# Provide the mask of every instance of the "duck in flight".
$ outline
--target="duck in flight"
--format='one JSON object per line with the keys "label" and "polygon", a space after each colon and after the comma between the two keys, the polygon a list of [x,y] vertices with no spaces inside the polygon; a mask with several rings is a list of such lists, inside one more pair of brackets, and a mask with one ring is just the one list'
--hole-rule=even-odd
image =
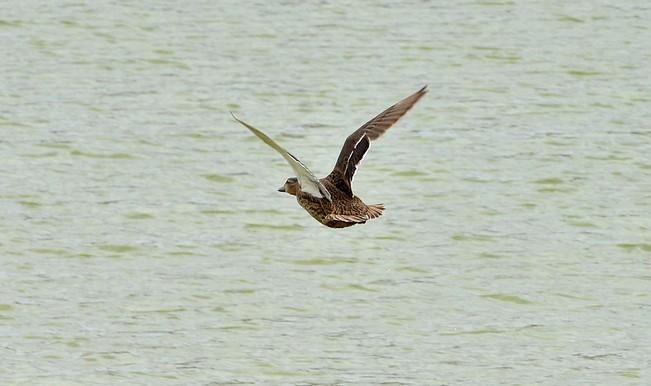
{"label": "duck in flight", "polygon": [[380,137],[424,96],[427,92],[427,85],[418,91],[390,107],[353,132],[345,141],[339,155],[334,168],[330,174],[324,178],[319,179],[297,158],[282,147],[261,131],[238,118],[232,113],[234,119],[247,128],[260,139],[283,156],[297,175],[287,179],[284,185],[277,190],[296,196],[298,203],[315,219],[324,225],[334,228],[342,228],[364,223],[368,220],[381,216],[385,207],[381,204],[368,205],[352,193],[352,179],[360,163],[370,146],[370,142]]}

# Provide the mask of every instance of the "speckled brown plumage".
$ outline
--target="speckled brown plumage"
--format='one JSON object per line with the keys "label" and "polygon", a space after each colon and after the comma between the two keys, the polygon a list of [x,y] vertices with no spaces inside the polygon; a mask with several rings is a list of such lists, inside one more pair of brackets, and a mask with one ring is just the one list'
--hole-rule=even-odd
{"label": "speckled brown plumage", "polygon": [[367,205],[360,199],[356,196],[349,197],[348,195],[337,188],[333,181],[326,177],[320,180],[328,190],[332,197],[332,201],[322,198],[317,198],[307,193],[299,192],[296,195],[298,203],[315,219],[326,226],[334,228],[342,228],[358,224],[365,223],[367,220],[379,217],[384,209],[382,204]]}

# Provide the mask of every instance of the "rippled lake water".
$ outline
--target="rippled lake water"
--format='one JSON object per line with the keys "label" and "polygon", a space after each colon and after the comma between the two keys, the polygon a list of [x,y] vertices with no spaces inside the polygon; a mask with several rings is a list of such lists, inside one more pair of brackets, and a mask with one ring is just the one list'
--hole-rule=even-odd
{"label": "rippled lake water", "polygon": [[[276,385],[648,385],[651,353],[651,90],[651,8],[647,1],[476,1],[458,2],[276,2],[249,4],[231,1],[137,2],[9,1],[0,14],[0,212],[0,384],[87,385]],[[355,179],[355,192],[369,203],[383,202],[388,208],[381,219],[343,230],[327,229],[310,218],[291,197],[275,191],[292,172],[282,159],[229,117],[230,109],[271,135],[322,176],[330,172],[344,138],[359,125],[426,83],[431,92],[369,152]]]}

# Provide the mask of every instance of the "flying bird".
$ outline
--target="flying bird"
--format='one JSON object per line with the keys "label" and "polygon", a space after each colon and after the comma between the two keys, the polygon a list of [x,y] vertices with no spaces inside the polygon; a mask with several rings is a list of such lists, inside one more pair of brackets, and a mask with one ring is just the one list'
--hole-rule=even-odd
{"label": "flying bird", "polygon": [[353,132],[345,141],[338,157],[334,168],[330,174],[324,178],[319,179],[296,157],[279,145],[260,130],[241,120],[231,112],[234,119],[247,128],[260,139],[283,156],[295,173],[297,177],[290,177],[278,191],[287,193],[296,197],[299,204],[315,219],[326,226],[334,228],[342,228],[364,223],[369,220],[381,216],[385,208],[383,204],[377,204],[367,205],[358,197],[353,194],[352,185],[352,179],[360,163],[370,146],[370,142],[380,137],[422,98],[427,92],[427,85],[420,90],[391,106]]}

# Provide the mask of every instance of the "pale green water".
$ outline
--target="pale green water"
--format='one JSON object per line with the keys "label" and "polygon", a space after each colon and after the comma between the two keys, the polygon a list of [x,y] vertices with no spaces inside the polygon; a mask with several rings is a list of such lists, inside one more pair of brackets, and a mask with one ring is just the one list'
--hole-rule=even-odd
{"label": "pale green water", "polygon": [[[126,2],[84,5],[80,2],[9,2],[0,12],[0,212],[0,384],[88,385],[92,384],[171,385],[281,384],[286,385],[648,385],[651,353],[651,90],[651,11],[647,1],[532,1],[412,2],[383,6],[375,1],[243,6],[238,2],[158,2],[155,7]],[[372,147],[355,179],[355,192],[369,203],[382,202],[388,207],[383,218],[352,228],[331,231],[315,222],[289,197],[275,191],[291,173],[282,159],[229,117],[229,109],[268,132],[322,176],[330,171],[344,138],[363,122],[427,82],[431,91],[403,121]]]}

